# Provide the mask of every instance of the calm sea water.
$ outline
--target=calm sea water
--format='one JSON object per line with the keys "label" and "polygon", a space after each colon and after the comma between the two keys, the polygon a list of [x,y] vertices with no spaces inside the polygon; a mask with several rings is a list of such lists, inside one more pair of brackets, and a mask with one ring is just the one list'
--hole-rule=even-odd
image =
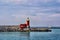
{"label": "calm sea water", "polygon": [[25,32],[0,32],[0,40],[60,40],[60,29],[52,29],[52,32],[29,32],[31,33]]}

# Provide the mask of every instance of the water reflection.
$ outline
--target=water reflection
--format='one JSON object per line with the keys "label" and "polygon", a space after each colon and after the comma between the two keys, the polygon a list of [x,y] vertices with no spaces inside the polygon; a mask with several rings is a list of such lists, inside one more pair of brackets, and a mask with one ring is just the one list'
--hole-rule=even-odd
{"label": "water reflection", "polygon": [[0,35],[0,39],[3,40],[30,40],[30,33],[26,32],[1,32]]}
{"label": "water reflection", "polygon": [[26,40],[30,40],[30,32],[20,32],[20,37],[21,35],[20,40],[24,40],[22,39]]}

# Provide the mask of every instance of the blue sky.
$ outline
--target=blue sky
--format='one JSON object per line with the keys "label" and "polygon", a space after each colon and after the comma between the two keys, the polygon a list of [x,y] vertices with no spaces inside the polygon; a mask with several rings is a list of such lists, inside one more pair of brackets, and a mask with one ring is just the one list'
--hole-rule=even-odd
{"label": "blue sky", "polygon": [[60,0],[0,0],[0,25],[18,25],[22,23],[25,23],[26,18],[29,17],[31,21],[29,22],[31,22],[31,26],[46,26],[50,25],[55,26],[60,26]]}

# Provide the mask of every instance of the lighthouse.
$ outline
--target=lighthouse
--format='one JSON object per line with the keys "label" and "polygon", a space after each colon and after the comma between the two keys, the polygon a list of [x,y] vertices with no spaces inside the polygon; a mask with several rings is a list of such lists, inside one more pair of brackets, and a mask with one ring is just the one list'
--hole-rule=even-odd
{"label": "lighthouse", "polygon": [[30,21],[29,17],[28,17],[25,24],[20,24],[20,30],[30,30]]}
{"label": "lighthouse", "polygon": [[26,21],[27,28],[30,28],[30,21],[29,16]]}

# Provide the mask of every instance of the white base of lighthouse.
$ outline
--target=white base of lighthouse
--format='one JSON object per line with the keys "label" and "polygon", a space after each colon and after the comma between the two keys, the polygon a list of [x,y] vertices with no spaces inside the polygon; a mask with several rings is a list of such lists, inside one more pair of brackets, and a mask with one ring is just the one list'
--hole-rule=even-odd
{"label": "white base of lighthouse", "polygon": [[29,32],[30,28],[29,25],[26,29],[25,27],[24,30],[28,30]]}

